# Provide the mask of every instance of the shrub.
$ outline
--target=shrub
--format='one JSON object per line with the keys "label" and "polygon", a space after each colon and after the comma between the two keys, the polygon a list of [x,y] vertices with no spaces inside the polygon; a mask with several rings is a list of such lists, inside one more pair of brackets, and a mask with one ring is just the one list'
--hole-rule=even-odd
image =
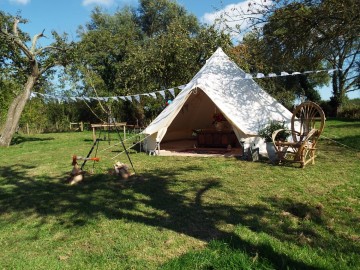
{"label": "shrub", "polygon": [[290,133],[285,125],[285,121],[280,121],[272,120],[263,128],[259,130],[258,135],[266,141],[264,142],[271,142],[272,140],[272,135],[276,130],[283,129],[285,129],[278,133],[275,139],[278,140],[286,140],[286,139],[290,134]]}

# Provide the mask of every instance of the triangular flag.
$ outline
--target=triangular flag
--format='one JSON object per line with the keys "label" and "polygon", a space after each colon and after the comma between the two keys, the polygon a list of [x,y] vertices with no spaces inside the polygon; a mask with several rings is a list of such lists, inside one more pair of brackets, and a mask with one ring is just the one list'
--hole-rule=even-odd
{"label": "triangular flag", "polygon": [[76,97],[71,97],[69,98],[73,101],[77,101]]}
{"label": "triangular flag", "polygon": [[130,101],[131,103],[132,101],[132,100],[131,96],[125,96],[126,100]]}
{"label": "triangular flag", "polygon": [[263,78],[266,76],[262,73],[258,73],[256,77],[257,78]]}
{"label": "triangular flag", "polygon": [[286,72],[281,72],[281,75],[279,76],[288,76],[290,74]]}
{"label": "triangular flag", "polygon": [[175,97],[175,89],[173,88],[172,88],[168,89],[168,90],[173,97]]}
{"label": "triangular flag", "polygon": [[83,97],[83,101],[84,100],[88,102],[90,102],[90,98],[88,97]]}
{"label": "triangular flag", "polygon": [[140,95],[135,95],[134,97],[137,102],[140,103]]}
{"label": "triangular flag", "polygon": [[290,75],[294,75],[292,76],[297,75],[302,74],[299,72],[294,72]]}
{"label": "triangular flag", "polygon": [[109,99],[109,97],[103,97],[103,99],[102,97],[103,101],[107,102]]}
{"label": "triangular flag", "polygon": [[250,74],[245,74],[245,79],[251,79],[254,77]]}
{"label": "triangular flag", "polygon": [[158,91],[158,92],[165,100],[165,91]]}
{"label": "triangular flag", "polygon": [[150,96],[154,98],[157,98],[156,94],[153,92],[154,93],[149,93]]}
{"label": "triangular flag", "polygon": [[186,86],[187,85],[183,85],[176,87],[181,90],[183,90]]}
{"label": "triangular flag", "polygon": [[30,98],[31,99],[35,97],[37,97],[37,92],[31,92],[29,99]]}
{"label": "triangular flag", "polygon": [[277,74],[273,73],[269,73],[268,76],[269,77],[277,77]]}
{"label": "triangular flag", "polygon": [[112,100],[118,101],[118,97],[114,96],[110,98],[114,99]]}

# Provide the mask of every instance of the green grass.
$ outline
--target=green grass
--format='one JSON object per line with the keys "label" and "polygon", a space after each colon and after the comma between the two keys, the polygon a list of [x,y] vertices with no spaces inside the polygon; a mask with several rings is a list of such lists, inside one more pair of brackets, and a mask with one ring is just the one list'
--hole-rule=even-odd
{"label": "green grass", "polygon": [[[13,146],[0,150],[0,269],[7,269],[249,269],[358,269],[360,265],[360,123],[329,120],[323,136],[334,139],[347,147],[326,139],[321,140],[319,154],[315,165],[308,165],[304,170],[287,166],[274,166],[264,162],[247,162],[234,159],[214,158],[158,157],[130,151],[137,175],[127,181],[120,180],[107,172],[117,160],[128,163],[125,154],[111,160],[122,147],[110,149],[99,154],[101,161],[96,165],[94,174],[87,176],[84,182],[76,186],[69,186],[64,182],[71,168],[71,158],[73,154],[86,155],[92,144],[90,132],[79,133],[47,134],[17,137]],[[109,142],[100,142],[99,150],[106,148]],[[92,163],[88,163],[87,170],[92,170]]]}

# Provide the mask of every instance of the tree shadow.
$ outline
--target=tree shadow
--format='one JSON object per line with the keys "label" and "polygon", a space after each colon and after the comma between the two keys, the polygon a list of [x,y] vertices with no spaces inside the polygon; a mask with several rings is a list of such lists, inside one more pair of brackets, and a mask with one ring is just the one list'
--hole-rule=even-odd
{"label": "tree shadow", "polygon": [[[26,214],[35,213],[45,221],[48,216],[57,216],[57,223],[67,228],[83,226],[102,215],[110,219],[124,219],[154,227],[160,230],[167,229],[193,237],[207,242],[214,239],[219,239],[225,241],[234,249],[253,254],[259,253],[277,268],[281,269],[285,268],[310,269],[314,267],[275,250],[269,243],[262,243],[254,244],[232,231],[224,230],[218,224],[242,225],[255,232],[263,232],[273,236],[282,242],[287,241],[297,245],[310,245],[331,250],[333,245],[340,249],[336,243],[336,238],[332,243],[326,244],[327,240],[310,227],[298,228],[287,226],[284,220],[288,218],[303,220],[310,219],[321,227],[324,223],[324,219],[317,208],[289,198],[262,198],[263,203],[255,205],[239,205],[227,204],[215,201],[204,201],[208,193],[222,188],[221,180],[215,177],[200,180],[189,185],[189,181],[184,180],[182,172],[190,170],[195,171],[200,169],[192,166],[174,170],[170,168],[162,170],[150,171],[140,176],[135,176],[127,181],[114,180],[113,176],[107,175],[100,175],[92,176],[79,185],[75,186],[68,186],[62,181],[45,176],[34,179],[26,172],[37,168],[32,166],[0,166],[0,214],[13,212]],[[143,210],[139,205],[144,205],[156,210],[156,212]],[[344,252],[356,247],[349,244],[341,250]],[[317,241],[307,242],[309,237],[316,238]],[[15,215],[20,220],[22,215]],[[281,220],[285,225],[279,226]],[[189,197],[189,193],[194,195]],[[176,188],[180,185],[181,189]]]}
{"label": "tree shadow", "polygon": [[[353,129],[360,128],[360,124],[359,120],[347,121],[341,120],[344,122],[348,122],[344,124],[341,124],[331,125],[331,129],[339,129],[346,128]],[[347,124],[347,123],[351,123],[352,124]]]}
{"label": "tree shadow", "polygon": [[26,142],[44,141],[54,140],[54,138],[52,137],[43,138],[35,137],[26,137],[18,135],[12,138],[10,146],[11,145],[17,145]]}
{"label": "tree shadow", "polygon": [[344,151],[349,150],[356,151],[360,151],[360,136],[355,135],[353,136],[345,136],[338,138],[321,138],[321,140],[326,142],[327,145],[330,145],[336,147],[334,150],[339,151]]}

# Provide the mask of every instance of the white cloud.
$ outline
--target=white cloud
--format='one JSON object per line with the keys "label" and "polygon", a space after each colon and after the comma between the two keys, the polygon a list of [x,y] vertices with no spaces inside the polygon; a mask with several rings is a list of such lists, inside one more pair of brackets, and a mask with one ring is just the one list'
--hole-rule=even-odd
{"label": "white cloud", "polygon": [[94,5],[99,5],[110,6],[114,4],[114,0],[83,0],[82,5],[86,6],[89,5],[96,4]]}
{"label": "white cloud", "polygon": [[[250,13],[250,8],[253,12],[255,10],[259,11],[265,7],[274,3],[270,0],[266,1],[262,0],[246,0],[235,4],[230,4],[226,6],[222,9],[216,11],[212,13],[206,13],[202,16],[201,21],[210,25],[217,21],[220,22],[220,26],[222,29],[229,28],[228,33],[229,31],[234,39],[237,35],[239,39],[243,37],[236,34],[238,27],[242,31],[246,30],[250,26],[250,22],[247,18],[251,16],[245,15]],[[252,15],[252,17],[256,17],[260,18],[260,15]],[[226,20],[226,23],[223,21]]]}
{"label": "white cloud", "polygon": [[31,0],[10,0],[11,3],[25,5],[29,3],[30,3]]}
{"label": "white cloud", "polygon": [[122,5],[133,4],[135,3],[136,4],[138,0],[82,0],[82,5],[85,6],[94,5],[105,6],[110,7],[115,5],[116,4],[122,6]]}

